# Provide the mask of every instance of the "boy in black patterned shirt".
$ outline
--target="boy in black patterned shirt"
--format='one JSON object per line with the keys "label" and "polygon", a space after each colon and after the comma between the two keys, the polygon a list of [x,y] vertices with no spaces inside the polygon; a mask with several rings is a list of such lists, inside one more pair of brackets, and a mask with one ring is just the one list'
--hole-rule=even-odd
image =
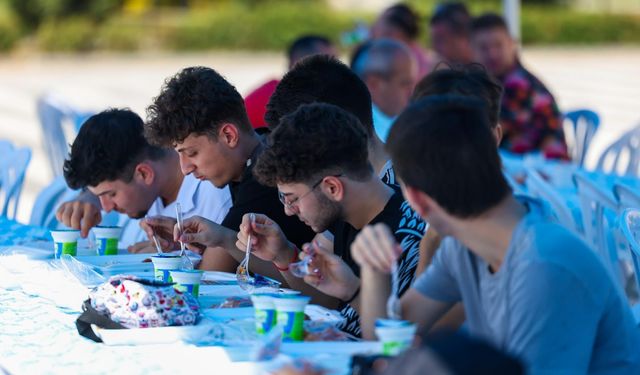
{"label": "boy in black patterned shirt", "polygon": [[[412,283],[418,258],[418,246],[427,225],[405,202],[399,190],[390,187],[377,178],[368,159],[366,135],[356,117],[334,105],[317,103],[300,106],[294,113],[284,116],[269,138],[268,145],[255,166],[254,173],[259,181],[268,186],[277,186],[287,215],[296,215],[318,234],[330,229],[334,236],[333,243],[328,246],[306,246],[305,251],[332,252],[328,248],[333,247],[334,261],[345,263],[351,269],[349,285],[359,284],[359,269],[350,254],[351,243],[362,228],[368,224],[383,223],[392,228],[402,252],[398,262],[399,283],[396,292],[400,296]],[[245,215],[238,237],[237,247],[245,249],[248,235],[251,234],[253,254],[265,260],[272,261],[292,288],[302,291],[328,307],[342,309],[346,319],[342,328],[355,335],[360,334],[358,313],[348,303],[354,296],[324,286],[322,274],[313,273],[302,280],[293,276],[289,270],[289,264],[297,259],[299,250],[287,240],[277,224],[265,216],[258,214],[254,223]],[[312,263],[311,269],[319,268]]]}

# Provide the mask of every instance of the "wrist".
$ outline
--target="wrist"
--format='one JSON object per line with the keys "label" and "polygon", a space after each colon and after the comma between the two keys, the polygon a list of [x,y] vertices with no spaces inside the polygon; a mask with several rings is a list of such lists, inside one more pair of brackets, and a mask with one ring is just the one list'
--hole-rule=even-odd
{"label": "wrist", "polygon": [[359,295],[361,290],[361,285],[360,280],[356,280],[358,281],[350,284],[350,288],[347,289],[342,296],[338,297],[338,298],[346,304],[352,303]]}
{"label": "wrist", "polygon": [[298,257],[299,251],[295,245],[290,242],[286,248],[279,252],[278,256],[276,256],[272,262],[279,271],[284,272],[288,271],[290,264],[297,261]]}

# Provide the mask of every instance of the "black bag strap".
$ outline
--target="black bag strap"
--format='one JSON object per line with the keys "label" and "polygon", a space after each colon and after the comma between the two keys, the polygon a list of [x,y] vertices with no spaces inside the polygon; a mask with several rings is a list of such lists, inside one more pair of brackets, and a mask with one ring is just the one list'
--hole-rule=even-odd
{"label": "black bag strap", "polygon": [[101,314],[91,306],[91,302],[88,298],[82,305],[83,313],[76,319],[76,325],[78,332],[80,335],[96,342],[103,342],[94,332],[90,325],[94,324],[100,328],[111,329],[127,329],[122,325],[115,322],[108,317]]}

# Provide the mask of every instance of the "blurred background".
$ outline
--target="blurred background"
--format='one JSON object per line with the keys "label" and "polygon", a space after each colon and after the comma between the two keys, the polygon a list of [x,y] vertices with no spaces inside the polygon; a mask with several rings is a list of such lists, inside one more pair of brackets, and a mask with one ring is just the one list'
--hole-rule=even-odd
{"label": "blurred background", "polygon": [[[44,97],[53,98],[75,115],[64,128],[70,143],[83,113],[92,113],[110,107],[129,107],[144,117],[146,107],[158,93],[164,80],[186,66],[205,65],[218,70],[244,95],[267,80],[279,77],[287,70],[286,49],[293,40],[303,34],[322,34],[333,40],[346,62],[352,48],[365,38],[368,27],[382,10],[397,2],[382,0],[91,0],[0,0],[0,138],[32,149],[32,158],[27,171],[17,215],[19,221],[28,222],[36,195],[55,178],[46,148],[47,139],[36,103]],[[592,166],[604,148],[640,122],[640,0],[522,0],[519,14],[522,60],[553,92],[562,111],[588,107],[600,115],[601,125],[589,149],[586,165]],[[406,1],[422,16],[420,42],[428,48],[427,22],[438,2],[434,0]],[[474,16],[486,10],[504,14],[504,5],[518,2],[494,0],[465,1]]]}

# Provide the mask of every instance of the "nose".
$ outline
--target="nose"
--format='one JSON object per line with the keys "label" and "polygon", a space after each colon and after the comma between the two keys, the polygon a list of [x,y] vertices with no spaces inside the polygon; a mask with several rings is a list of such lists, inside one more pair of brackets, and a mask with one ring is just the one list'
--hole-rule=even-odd
{"label": "nose", "polygon": [[288,216],[292,216],[296,214],[297,212],[295,206],[283,205],[284,207],[285,214]]}
{"label": "nose", "polygon": [[109,212],[114,209],[115,205],[111,199],[105,196],[100,196],[99,198],[102,208],[107,212]]}
{"label": "nose", "polygon": [[182,154],[178,154],[180,155],[179,159],[181,170],[184,175],[187,175],[195,171],[196,168],[194,164],[186,157]]}

